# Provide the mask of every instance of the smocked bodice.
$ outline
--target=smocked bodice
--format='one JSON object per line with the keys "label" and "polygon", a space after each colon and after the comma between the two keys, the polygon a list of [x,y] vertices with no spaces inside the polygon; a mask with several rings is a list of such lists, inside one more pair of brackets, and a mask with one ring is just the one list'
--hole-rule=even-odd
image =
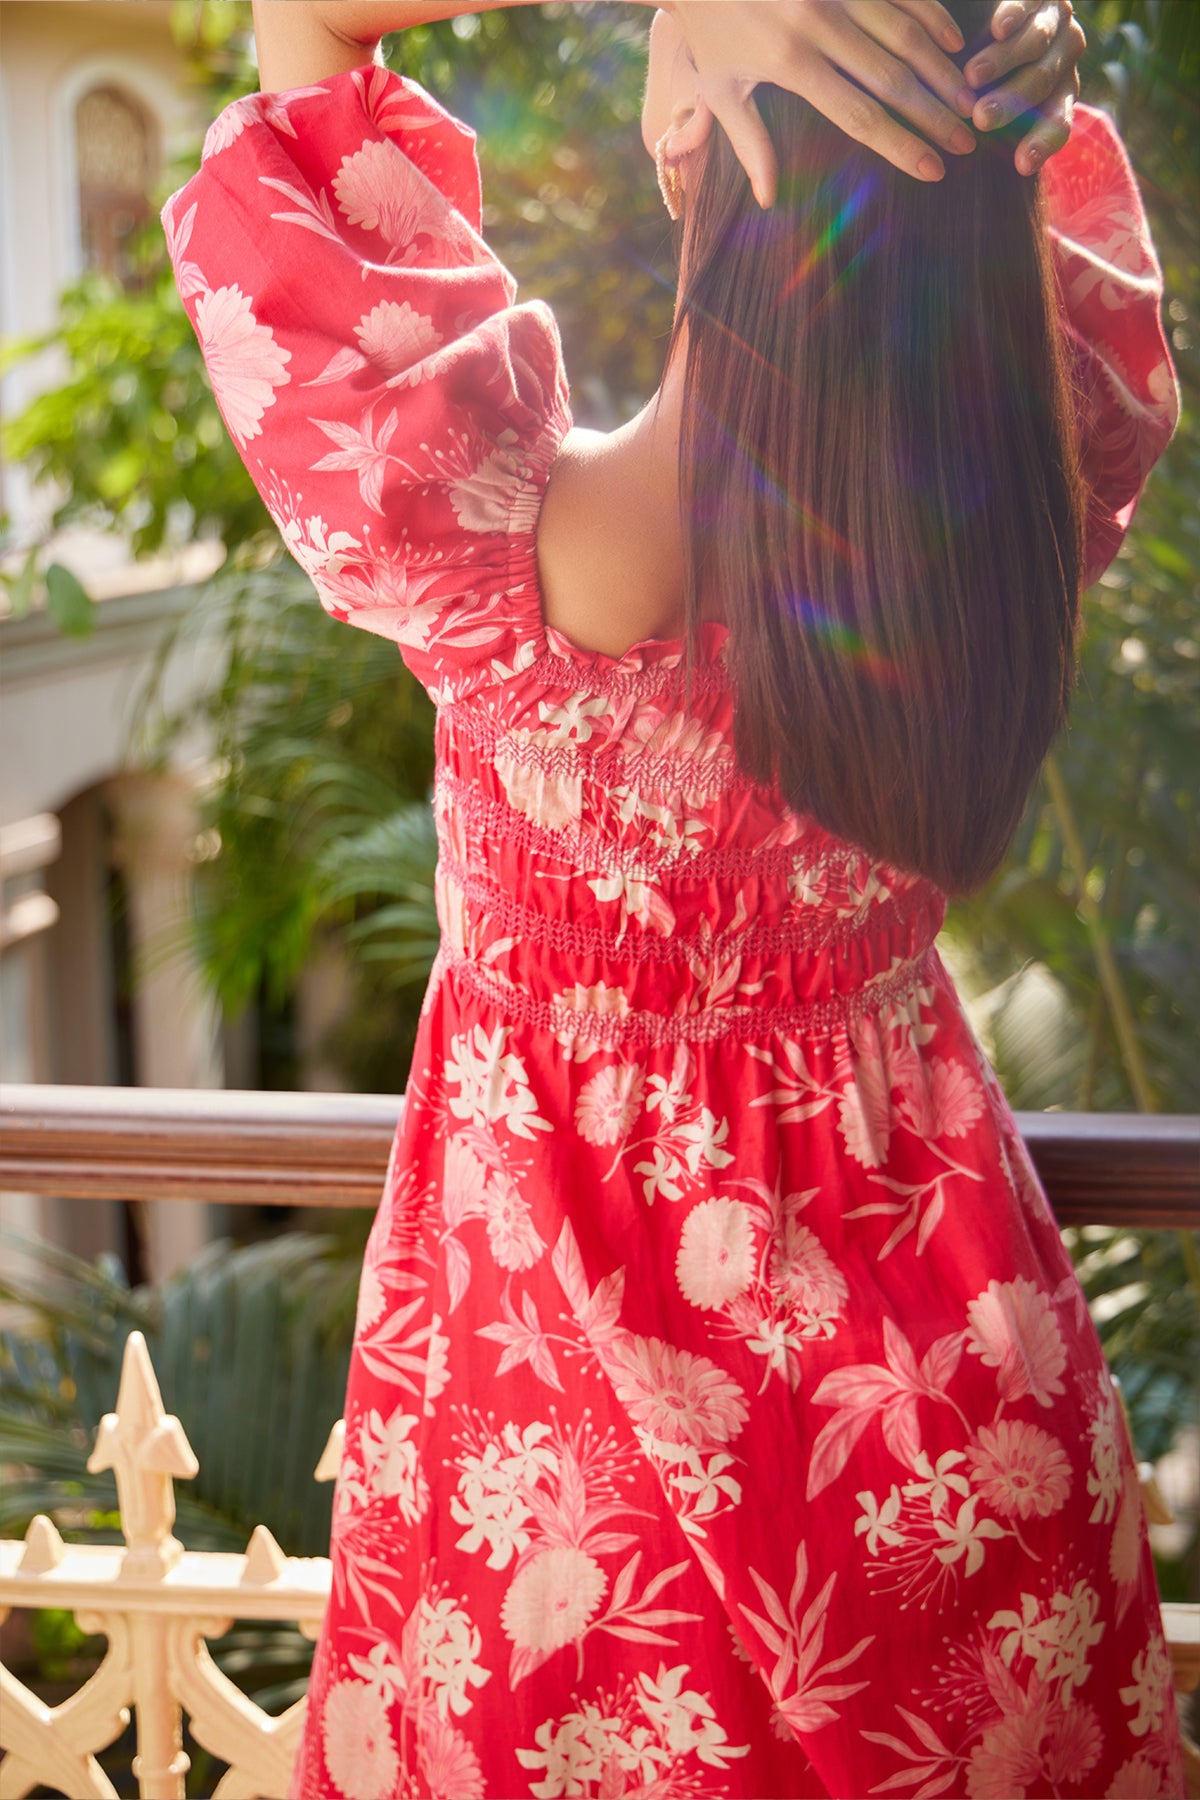
{"label": "smocked bodice", "polygon": [[438,896],[443,966],[501,1007],[569,1036],[581,1034],[611,1045],[827,1028],[912,986],[942,921],[944,899],[933,885],[884,865],[783,807],[777,793],[750,780],[738,766],[732,746],[732,697],[724,663],[725,627],[709,623],[689,685],[679,645],[647,644],[619,659],[583,656],[558,636],[518,683],[500,684],[438,714],[435,807],[439,846]]}

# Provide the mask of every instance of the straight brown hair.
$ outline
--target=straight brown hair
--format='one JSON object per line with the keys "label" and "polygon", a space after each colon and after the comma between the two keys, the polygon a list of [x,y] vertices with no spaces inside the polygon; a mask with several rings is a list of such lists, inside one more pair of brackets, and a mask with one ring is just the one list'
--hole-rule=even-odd
{"label": "straight brown hair", "polygon": [[[982,133],[969,157],[945,156],[945,179],[926,186],[863,149],[794,95],[764,86],[756,94],[780,161],[780,198],[764,213],[719,126],[688,189],[673,355],[686,336],[680,468],[689,645],[708,596],[724,611],[735,696],[735,749],[742,768],[832,832],[950,892],[973,889],[998,867],[1070,697],[1082,570],[1084,498],[1039,180],[1016,173],[1012,132]],[[959,65],[990,35],[991,0],[959,0],[950,6],[968,42]]]}

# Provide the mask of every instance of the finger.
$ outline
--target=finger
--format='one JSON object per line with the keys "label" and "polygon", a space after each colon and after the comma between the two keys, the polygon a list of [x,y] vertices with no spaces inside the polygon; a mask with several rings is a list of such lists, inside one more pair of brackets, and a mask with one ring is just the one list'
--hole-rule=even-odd
{"label": "finger", "polygon": [[[967,153],[974,148],[975,139],[958,115],[948,109],[903,62],[888,54],[858,23],[874,24],[874,13],[865,7],[853,18],[838,13],[829,35],[828,54],[832,63],[931,141],[954,153]],[[957,70],[952,69],[955,90],[961,86]],[[946,60],[925,40],[940,63]],[[912,30],[924,35],[922,27],[913,25]],[[889,4],[878,11],[893,11]],[[906,21],[899,21],[902,31]]]}
{"label": "finger", "polygon": [[1070,87],[1056,97],[1051,106],[1044,108],[1040,121],[1018,145],[1015,160],[1018,173],[1032,175],[1052,156],[1064,147],[1070,137],[1078,80],[1074,75]]}
{"label": "finger", "polygon": [[942,44],[952,55],[961,52],[965,46],[963,35],[957,23],[939,0],[894,0],[894,6],[908,14],[922,26],[930,38]]}
{"label": "finger", "polygon": [[1065,18],[1056,0],[1040,0],[1036,6],[1032,6],[1019,28],[1007,36],[1003,42],[992,44],[971,59],[964,70],[965,79],[975,88],[990,86],[1011,71],[1035,62],[1044,56],[1057,37]]}
{"label": "finger", "polygon": [[705,98],[713,115],[722,126],[737,158],[747,175],[759,207],[766,209],[773,205],[777,190],[778,168],[774,147],[751,93],[734,82],[706,85]]}
{"label": "finger", "polygon": [[1000,0],[994,11],[991,24],[992,36],[998,41],[1005,39],[1016,33],[1029,15],[1036,10],[1039,0]]}
{"label": "finger", "polygon": [[[976,96],[956,65],[933,43],[924,25],[889,0],[869,0],[851,15],[836,15],[841,41],[859,54],[852,60],[838,58],[845,72],[890,104],[899,106],[911,122],[926,130],[935,113],[919,117],[904,104],[904,94],[926,96],[928,91],[942,101],[953,117],[971,112]],[[877,78],[871,81],[859,68],[859,57],[867,68],[874,66]],[[953,130],[953,122],[943,121],[946,134]],[[871,39],[881,48],[871,51]]]}
{"label": "finger", "polygon": [[851,138],[874,151],[898,169],[924,182],[941,180],[946,170],[943,162],[929,144],[896,121],[872,97],[842,75],[822,58],[807,64],[794,90]]}
{"label": "finger", "polygon": [[1010,123],[1039,105],[1058,89],[1073,63],[1067,53],[1065,33],[1063,44],[1054,46],[1036,62],[1030,63],[991,90],[978,101],[971,120],[982,130],[993,130]]}

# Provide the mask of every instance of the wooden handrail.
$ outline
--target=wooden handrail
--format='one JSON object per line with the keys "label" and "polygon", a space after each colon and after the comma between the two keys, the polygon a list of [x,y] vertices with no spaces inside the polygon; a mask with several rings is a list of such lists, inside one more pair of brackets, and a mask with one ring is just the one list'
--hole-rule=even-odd
{"label": "wooden handrail", "polygon": [[95,1199],[202,1199],[216,1202],[335,1207],[376,1206],[403,1097],[385,1096],[7,1084],[0,1088],[0,1189]]}
{"label": "wooden handrail", "polygon": [[[0,1189],[99,1199],[179,1199],[332,1207],[376,1205],[402,1097],[5,1084],[0,1090]],[[1200,1228],[1200,1117],[1091,1113],[1020,1113],[1018,1122],[1059,1224]]]}

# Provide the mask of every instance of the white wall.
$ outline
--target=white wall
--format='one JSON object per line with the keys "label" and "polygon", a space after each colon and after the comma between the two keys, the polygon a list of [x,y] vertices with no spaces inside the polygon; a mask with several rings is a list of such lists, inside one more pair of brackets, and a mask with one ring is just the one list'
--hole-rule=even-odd
{"label": "white wall", "polygon": [[[3,956],[4,1039],[1,1074],[9,1080],[113,1081],[111,966],[79,976],[80,954],[111,958],[104,889],[113,848],[100,824],[98,792],[119,801],[140,761],[132,708],[165,633],[221,558],[219,546],[196,546],[153,567],[132,564],[119,538],[74,530],[56,539],[53,555],[76,570],[99,603],[96,630],[88,640],[64,638],[40,612],[20,620],[0,617],[0,827],[92,805],[95,830],[71,838],[70,853],[45,879],[61,902],[58,921]],[[162,169],[200,133],[185,62],[170,33],[171,0],[0,0],[0,335],[22,337],[47,332],[57,316],[59,294],[82,270],[73,118],[77,101],[94,85],[125,88],[156,124]],[[185,967],[150,975],[134,1000],[138,1080],[209,1086],[221,1079],[210,1006]],[[112,1208],[80,1208],[0,1195],[0,1217],[23,1219],[89,1257],[113,1241]],[[161,1277],[192,1256],[209,1235],[208,1209],[164,1202],[144,1207],[151,1273]],[[40,537],[55,497],[34,491],[23,470],[0,469],[0,506],[11,514],[14,548]],[[136,957],[166,914],[162,872],[137,866],[125,878]],[[0,388],[0,409],[10,417],[61,375],[52,358],[47,355],[14,368]],[[206,675],[204,645],[191,641],[170,665],[162,696],[172,710]],[[176,766],[203,761],[206,746],[199,742],[172,750]],[[183,865],[176,887],[186,884],[186,841],[175,859]],[[0,891],[6,905],[16,891],[10,878]]]}
{"label": "white wall", "polygon": [[[110,81],[126,87],[159,125],[165,160],[185,144],[195,123],[193,100],[185,85],[185,63],[170,34],[170,0],[0,0],[0,336],[43,333],[54,320],[60,290],[81,271],[73,132],[73,105],[89,86]],[[53,367],[45,359],[13,369],[0,387],[0,410],[10,417],[53,377]],[[21,470],[0,470],[0,502],[20,529],[36,520],[39,511]]]}

